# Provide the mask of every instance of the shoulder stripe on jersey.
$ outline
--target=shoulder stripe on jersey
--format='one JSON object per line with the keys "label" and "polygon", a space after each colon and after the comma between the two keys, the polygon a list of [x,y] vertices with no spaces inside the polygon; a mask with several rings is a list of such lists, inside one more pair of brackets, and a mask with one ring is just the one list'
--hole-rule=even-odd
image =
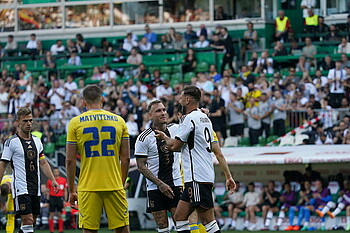
{"label": "shoulder stripe on jersey", "polygon": [[150,128],[146,130],[140,134],[139,141],[144,142],[145,138],[152,132],[152,129]]}
{"label": "shoulder stripe on jersey", "polygon": [[10,144],[11,140],[12,140],[18,137],[16,134],[14,135],[8,139],[6,140],[5,145],[6,146],[8,147]]}
{"label": "shoulder stripe on jersey", "polygon": [[166,126],[169,128],[175,124],[173,123],[171,123]]}

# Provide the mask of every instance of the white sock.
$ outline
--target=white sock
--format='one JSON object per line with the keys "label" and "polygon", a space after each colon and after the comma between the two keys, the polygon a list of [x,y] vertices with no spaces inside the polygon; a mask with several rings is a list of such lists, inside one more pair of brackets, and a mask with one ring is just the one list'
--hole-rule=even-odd
{"label": "white sock", "polygon": [[34,232],[34,228],[33,225],[23,225],[22,224],[21,229],[23,232],[24,233],[33,233]]}
{"label": "white sock", "polygon": [[244,226],[247,227],[249,226],[249,221],[247,220],[245,220]]}
{"label": "white sock", "polygon": [[269,227],[272,219],[273,217],[273,212],[272,211],[268,211],[266,216],[265,227]]}
{"label": "white sock", "polygon": [[339,214],[343,209],[345,206],[345,204],[343,203],[339,203],[337,208],[335,209],[333,213],[334,215],[335,216]]}
{"label": "white sock", "polygon": [[309,223],[310,222],[305,222],[304,225],[306,227],[308,227]]}
{"label": "white sock", "polygon": [[236,226],[236,220],[233,220],[232,218],[231,226],[235,228]]}
{"label": "white sock", "polygon": [[325,215],[330,209],[335,208],[335,203],[333,202],[328,202],[327,204],[322,210],[323,215]]}
{"label": "white sock", "polygon": [[281,226],[283,221],[285,217],[285,212],[284,211],[280,211],[279,214],[278,218],[277,225],[279,228]]}
{"label": "white sock", "polygon": [[350,225],[350,216],[348,216],[346,217],[347,221],[347,225]]}
{"label": "white sock", "polygon": [[225,221],[221,218],[219,218],[218,221],[220,225],[224,225],[225,223]]}
{"label": "white sock", "polygon": [[321,227],[325,227],[325,222],[322,222],[321,225]]}
{"label": "white sock", "polygon": [[177,232],[184,231],[188,231],[186,230],[190,231],[189,221],[188,220],[186,221],[177,221],[176,224],[176,230]]}
{"label": "white sock", "polygon": [[161,229],[158,228],[158,232],[161,233],[170,233],[169,227]]}
{"label": "white sock", "polygon": [[206,231],[208,233],[214,233],[218,231],[220,231],[220,229],[218,225],[216,220],[213,221],[205,225]]}

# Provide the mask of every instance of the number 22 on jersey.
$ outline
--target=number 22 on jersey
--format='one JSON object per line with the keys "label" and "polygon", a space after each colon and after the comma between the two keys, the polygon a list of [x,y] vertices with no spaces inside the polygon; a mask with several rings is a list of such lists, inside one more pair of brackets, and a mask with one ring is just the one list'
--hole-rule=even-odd
{"label": "number 22 on jersey", "polygon": [[[108,126],[103,126],[100,131],[97,127],[92,127],[84,128],[83,133],[84,134],[91,134],[92,136],[92,140],[85,141],[84,146],[86,158],[94,157],[98,157],[101,156],[99,151],[97,150],[92,150],[93,145],[94,146],[100,146],[101,148],[100,150],[102,154],[102,156],[114,156],[115,154],[114,150],[108,150],[108,145],[114,145],[116,141],[116,130],[114,127]],[[99,135],[99,132],[103,133],[104,132],[109,133],[109,135],[108,139],[101,139]]]}

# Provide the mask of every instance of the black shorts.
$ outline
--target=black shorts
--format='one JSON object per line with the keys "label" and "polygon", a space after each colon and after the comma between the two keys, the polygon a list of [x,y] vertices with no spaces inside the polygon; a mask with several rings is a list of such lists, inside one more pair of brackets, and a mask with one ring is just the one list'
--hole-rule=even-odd
{"label": "black shorts", "polygon": [[213,188],[213,184],[209,183],[188,182],[186,183],[185,184],[185,188],[181,198],[183,201],[191,203],[192,207],[201,207],[206,209],[210,209],[214,207],[213,197],[212,192]]}
{"label": "black shorts", "polygon": [[50,196],[49,199],[49,212],[53,212],[57,211],[58,212],[62,212],[63,206],[63,197]]}
{"label": "black shorts", "polygon": [[171,187],[175,195],[173,199],[171,199],[165,196],[159,189],[155,190],[151,190],[147,192],[147,197],[148,195],[147,202],[147,207],[146,212],[149,213],[157,211],[165,210],[169,210],[172,208],[177,207],[177,206],[182,194],[182,186],[177,186],[179,187]]}
{"label": "black shorts", "polygon": [[244,124],[237,124],[233,125],[230,125],[230,136],[239,136],[244,134]]}
{"label": "black shorts", "polygon": [[20,195],[15,198],[15,206],[16,214],[19,215],[25,215],[29,214],[38,215],[40,214],[40,196],[24,194],[25,195]]}

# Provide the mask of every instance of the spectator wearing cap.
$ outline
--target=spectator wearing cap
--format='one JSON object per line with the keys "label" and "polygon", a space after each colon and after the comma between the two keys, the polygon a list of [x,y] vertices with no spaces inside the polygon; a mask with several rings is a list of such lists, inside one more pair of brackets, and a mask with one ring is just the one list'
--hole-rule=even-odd
{"label": "spectator wearing cap", "polygon": [[341,41],[341,44],[338,45],[338,53],[343,53],[347,54],[350,53],[350,44],[347,40],[346,37],[343,37]]}
{"label": "spectator wearing cap", "polygon": [[280,91],[275,91],[274,94],[274,100],[272,103],[271,108],[273,111],[273,127],[274,135],[281,136],[283,136],[285,133],[285,128],[286,112],[287,106],[285,100],[282,95]]}
{"label": "spectator wearing cap", "polygon": [[204,39],[208,39],[211,38],[211,34],[212,34],[211,30],[206,28],[207,27],[203,24],[201,24],[199,29],[197,30],[196,35],[198,38],[202,35],[206,38]]}
{"label": "spectator wearing cap", "polygon": [[58,40],[57,39],[56,44],[53,44],[50,49],[51,54],[54,55],[61,54],[65,52],[65,47],[62,42],[62,40]]}
{"label": "spectator wearing cap", "polygon": [[195,31],[193,31],[193,28],[191,24],[188,24],[186,28],[186,31],[184,33],[184,38],[187,42],[191,42],[197,39],[198,38]]}
{"label": "spectator wearing cap", "polygon": [[149,43],[153,44],[153,43],[157,42],[157,37],[156,33],[152,32],[152,31],[148,24],[146,24],[144,30],[145,28],[145,33],[143,37],[146,37]]}
{"label": "spectator wearing cap", "polygon": [[64,83],[64,88],[66,92],[65,95],[64,100],[66,101],[70,101],[72,96],[77,92],[78,87],[76,83],[76,82],[73,81],[73,77],[72,75],[68,75],[67,78],[67,80],[65,84]]}
{"label": "spectator wearing cap", "polygon": [[278,16],[275,20],[275,37],[276,41],[279,40],[282,42],[288,41],[287,40],[288,36],[288,32],[290,28],[290,21],[289,19],[285,14],[283,10],[279,10],[278,15]]}
{"label": "spectator wearing cap", "polygon": [[342,64],[340,60],[337,60],[335,65],[337,66],[333,69],[329,70],[328,77],[328,81],[331,87],[330,88],[330,105],[334,108],[339,108],[341,104],[341,101],[345,93],[343,84],[347,78],[347,75],[345,70],[341,68]]}
{"label": "spectator wearing cap", "polygon": [[250,107],[245,110],[245,114],[247,117],[247,122],[249,130],[249,135],[250,145],[252,146],[259,143],[259,139],[261,128],[261,116],[259,110],[259,109],[256,105],[256,103],[255,98],[251,97],[248,99]]}

